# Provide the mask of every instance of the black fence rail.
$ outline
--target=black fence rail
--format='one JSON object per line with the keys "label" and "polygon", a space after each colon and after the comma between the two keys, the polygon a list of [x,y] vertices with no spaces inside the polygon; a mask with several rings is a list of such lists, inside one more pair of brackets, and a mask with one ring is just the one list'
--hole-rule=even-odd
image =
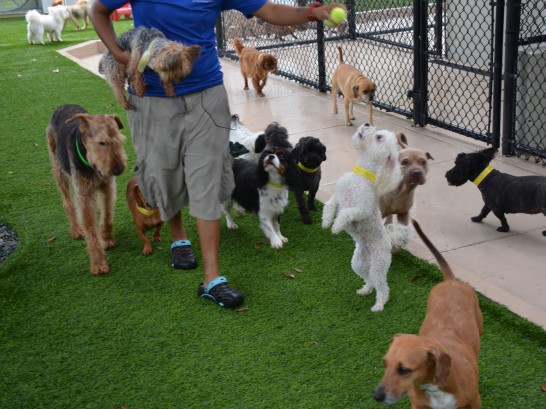
{"label": "black fence rail", "polygon": [[[334,30],[321,23],[310,23],[301,26],[287,27],[272,26],[256,18],[248,19],[236,11],[225,11],[217,26],[219,56],[237,60],[233,45],[233,38],[242,38],[245,44],[275,54],[279,62],[279,75],[324,92],[331,92],[331,78],[339,60],[338,46],[342,48],[345,62],[355,66],[377,84],[374,107],[411,118],[417,126],[435,125],[502,148],[503,155],[523,155],[546,165],[546,21],[545,0],[528,0],[522,5],[520,0],[506,0],[476,3],[470,0],[448,2],[443,0],[429,1],[378,0],[374,1],[347,0],[348,17],[346,22]],[[300,6],[307,4],[306,0],[273,0]]]}

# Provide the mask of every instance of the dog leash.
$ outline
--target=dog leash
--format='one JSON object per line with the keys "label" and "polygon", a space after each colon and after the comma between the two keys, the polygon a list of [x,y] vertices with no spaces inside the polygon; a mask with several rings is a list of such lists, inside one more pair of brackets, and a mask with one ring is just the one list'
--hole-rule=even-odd
{"label": "dog leash", "polygon": [[487,166],[473,182],[476,186],[480,186],[479,185],[494,169],[491,165]]}
{"label": "dog leash", "polygon": [[368,170],[357,165],[356,164],[353,168],[353,172],[364,178],[369,180],[375,183],[376,181],[376,174]]}

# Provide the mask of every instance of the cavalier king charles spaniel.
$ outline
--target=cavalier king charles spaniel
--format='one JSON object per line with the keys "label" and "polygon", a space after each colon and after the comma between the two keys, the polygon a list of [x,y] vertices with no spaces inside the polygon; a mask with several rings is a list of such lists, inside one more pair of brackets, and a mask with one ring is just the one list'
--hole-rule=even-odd
{"label": "cavalier king charles spaniel", "polygon": [[280,233],[280,217],[288,204],[289,186],[295,185],[299,179],[296,164],[290,151],[281,147],[267,147],[261,154],[258,164],[244,159],[235,159],[232,168],[234,173],[235,187],[230,200],[222,203],[222,209],[225,216],[228,228],[235,229],[239,227],[233,220],[230,213],[231,208],[234,203],[247,212],[257,215],[260,221],[260,226],[263,232],[269,240],[272,248],[279,249],[289,240]]}

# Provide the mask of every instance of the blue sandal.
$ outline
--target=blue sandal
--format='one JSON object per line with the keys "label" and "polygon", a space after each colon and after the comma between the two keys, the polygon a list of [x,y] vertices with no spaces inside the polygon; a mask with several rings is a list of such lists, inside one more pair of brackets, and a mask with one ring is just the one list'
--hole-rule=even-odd
{"label": "blue sandal", "polygon": [[172,243],[170,247],[171,253],[172,267],[179,269],[184,269],[184,270],[197,268],[197,262],[195,256],[191,247],[191,241],[187,240],[179,240]]}
{"label": "blue sandal", "polygon": [[224,276],[220,276],[209,283],[206,287],[201,282],[198,287],[198,296],[202,298],[207,298],[215,302],[222,307],[233,308],[242,304],[244,300],[244,296],[243,293],[227,285],[228,279]]}

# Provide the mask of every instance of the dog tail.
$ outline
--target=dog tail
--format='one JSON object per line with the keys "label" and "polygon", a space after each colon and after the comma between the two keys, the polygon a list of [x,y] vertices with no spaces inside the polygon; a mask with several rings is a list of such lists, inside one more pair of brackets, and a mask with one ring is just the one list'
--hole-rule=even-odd
{"label": "dog tail", "polygon": [[28,24],[29,23],[34,22],[34,23],[39,21],[40,17],[40,15],[38,11],[36,10],[31,10],[26,13],[25,18]]}
{"label": "dog tail", "polygon": [[344,63],[343,58],[343,54],[341,46],[336,47],[338,48],[339,54],[339,63],[342,64]]}
{"label": "dog tail", "polygon": [[236,53],[239,56],[244,47],[244,45],[241,39],[239,38],[235,38],[233,42]]}
{"label": "dog tail", "polygon": [[441,254],[431,242],[421,229],[418,223],[415,219],[412,219],[412,223],[416,231],[423,241],[425,243],[436,259],[444,276],[444,280],[454,279],[455,277],[450,267],[445,259]]}

